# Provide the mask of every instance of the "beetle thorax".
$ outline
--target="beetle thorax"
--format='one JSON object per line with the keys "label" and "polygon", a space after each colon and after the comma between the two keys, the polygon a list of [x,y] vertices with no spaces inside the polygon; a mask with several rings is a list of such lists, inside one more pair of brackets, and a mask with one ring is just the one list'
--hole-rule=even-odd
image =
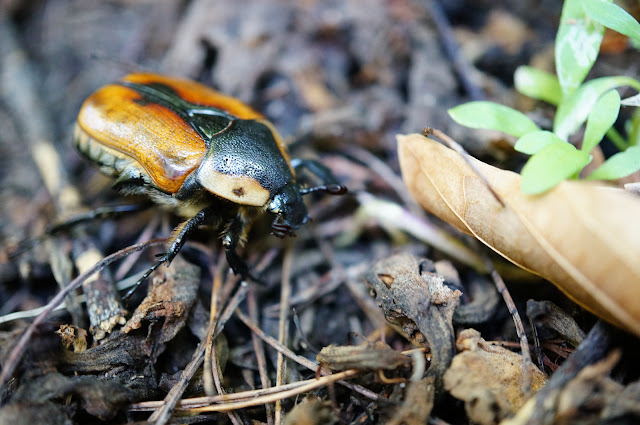
{"label": "beetle thorax", "polygon": [[217,133],[209,140],[207,153],[197,172],[197,180],[200,185],[212,193],[238,204],[256,206],[266,206],[269,201],[288,184],[294,180],[293,172],[286,158],[286,151],[265,121],[256,120],[241,120],[237,119],[230,122],[224,130]]}

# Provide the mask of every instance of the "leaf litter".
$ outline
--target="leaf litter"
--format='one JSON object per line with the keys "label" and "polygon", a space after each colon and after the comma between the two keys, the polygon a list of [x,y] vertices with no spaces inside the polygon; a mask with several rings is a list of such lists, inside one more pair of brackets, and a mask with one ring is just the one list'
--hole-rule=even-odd
{"label": "leaf litter", "polygon": [[[85,351],[82,333],[64,327],[59,338],[55,326],[38,327],[21,358],[22,363],[2,389],[1,419],[13,423],[121,423],[151,418],[152,423],[193,422],[273,423],[284,416],[285,423],[452,423],[508,418],[524,398],[532,396],[512,420],[523,418],[530,402],[557,400],[547,416],[571,424],[584,418],[582,407],[596,406],[587,420],[634,418],[638,391],[631,373],[610,372],[615,360],[621,369],[630,361],[604,355],[612,347],[621,344],[613,328],[596,324],[601,333],[586,333],[594,319],[559,294],[531,286],[523,290],[515,269],[491,258],[513,292],[516,306],[523,312],[526,297],[557,302],[559,311],[547,304],[532,306],[528,331],[537,363],[549,376],[549,383],[536,393],[539,374],[531,370],[529,395],[511,319],[492,282],[484,276],[483,250],[414,206],[398,176],[394,135],[426,125],[449,127],[445,109],[461,102],[457,77],[481,97],[484,88],[495,97],[511,97],[494,72],[482,67],[482,76],[456,63],[457,78],[442,55],[439,37],[431,28],[432,12],[413,2],[372,2],[363,15],[361,1],[288,3],[269,1],[234,3],[201,1],[109,5],[110,9],[69,10],[64,2],[47,3],[47,14],[36,13],[32,2],[8,2],[35,66],[47,78],[45,87],[25,89],[12,78],[30,76],[22,70],[3,80],[2,94],[18,92],[31,96],[2,98],[0,119],[16,115],[27,133],[15,132],[13,122],[3,120],[2,147],[11,157],[2,189],[21,188],[16,194],[4,193],[7,228],[20,234],[50,219],[34,207],[48,202],[28,158],[12,156],[37,123],[57,123],[60,129],[43,132],[39,137],[62,143],[70,139],[62,127],[72,121],[83,95],[122,73],[103,63],[86,64],[81,52],[94,50],[96,41],[117,58],[141,58],[140,65],[155,69],[155,63],[164,62],[166,71],[202,78],[264,111],[286,137],[303,135],[297,154],[318,154],[345,181],[356,196],[332,204],[318,199],[310,205],[314,223],[296,239],[290,274],[296,321],[285,345],[272,338],[281,322],[278,291],[283,271],[278,250],[266,239],[247,246],[246,253],[254,264],[255,254],[269,252],[276,261],[264,271],[265,287],[248,288],[226,278],[211,303],[211,275],[219,273],[213,261],[216,235],[195,240],[167,271],[157,275],[148,297],[132,301],[133,316],[118,308],[115,324],[105,327],[103,337],[89,333]],[[31,259],[2,265],[2,297],[8,310],[16,298],[23,309],[38,298],[14,283],[33,289],[41,281],[53,281],[47,262],[36,252]],[[93,226],[101,232],[95,243],[112,250],[125,246],[148,222],[146,216]],[[75,181],[84,195],[98,204],[109,197],[92,189],[88,172],[69,154],[59,168],[81,172]],[[457,372],[458,386],[447,389],[447,377],[463,354],[489,357]],[[225,394],[203,396],[208,370],[217,372]],[[56,316],[59,323],[92,330],[82,317],[82,304],[71,316]],[[14,346],[20,328],[1,333],[0,359]],[[533,36],[526,30],[508,49],[507,61]],[[60,237],[44,257],[64,256],[68,243]],[[564,364],[579,372],[604,360],[610,363],[585,376],[564,371]],[[315,357],[322,352],[336,355],[324,360],[336,370],[319,370]],[[538,8],[526,2],[512,2],[513,16],[525,6],[527,16]],[[366,335],[367,342],[351,346],[347,336],[351,331]],[[18,100],[39,99],[38,105],[17,111]],[[203,369],[204,340],[214,353]],[[475,342],[457,347],[454,342],[471,333]],[[278,367],[285,381],[280,388],[273,385]],[[101,313],[100,298],[90,297],[91,308]],[[130,319],[125,334],[119,326],[121,314]],[[499,366],[508,367],[511,379],[505,384]],[[544,388],[560,388],[561,397],[545,394]],[[357,225],[352,218],[358,207],[365,211]],[[275,351],[284,353],[283,366],[276,366]],[[6,53],[3,67],[19,56]],[[490,36],[479,46],[491,52]],[[255,313],[246,315],[245,299]],[[295,315],[284,308],[285,321]],[[443,167],[442,178],[453,178]],[[85,236],[70,236],[74,244]],[[495,147],[485,139],[487,152]],[[354,147],[342,150],[345,140]]]}

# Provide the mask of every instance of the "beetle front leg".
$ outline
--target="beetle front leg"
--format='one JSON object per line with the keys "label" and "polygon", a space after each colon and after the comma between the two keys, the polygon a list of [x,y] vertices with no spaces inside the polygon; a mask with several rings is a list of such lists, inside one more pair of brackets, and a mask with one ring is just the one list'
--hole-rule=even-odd
{"label": "beetle front leg", "polygon": [[169,265],[179,252],[190,235],[212,215],[213,211],[213,207],[206,207],[191,218],[178,227],[174,232],[175,235],[167,251],[162,254],[159,254],[158,259],[142,276],[127,293],[123,298],[128,299],[144,280],[145,280],[159,267],[163,264]]}
{"label": "beetle front leg", "polygon": [[245,240],[249,231],[250,226],[249,225],[250,221],[247,213],[242,208],[229,223],[225,229],[222,240],[223,245],[225,249],[226,257],[230,267],[236,275],[240,275],[244,278],[252,276],[249,273],[247,264],[238,254],[236,251],[237,247],[242,244]]}

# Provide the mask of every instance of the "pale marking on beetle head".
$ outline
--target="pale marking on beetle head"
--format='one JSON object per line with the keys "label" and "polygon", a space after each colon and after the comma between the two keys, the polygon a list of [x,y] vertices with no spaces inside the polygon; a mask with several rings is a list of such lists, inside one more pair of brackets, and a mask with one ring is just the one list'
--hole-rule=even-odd
{"label": "pale marking on beetle head", "polygon": [[257,180],[247,176],[238,176],[230,175],[218,172],[209,167],[201,167],[198,172],[197,180],[200,185],[212,193],[226,199],[242,205],[263,206],[268,202],[271,194],[268,190],[261,186]]}

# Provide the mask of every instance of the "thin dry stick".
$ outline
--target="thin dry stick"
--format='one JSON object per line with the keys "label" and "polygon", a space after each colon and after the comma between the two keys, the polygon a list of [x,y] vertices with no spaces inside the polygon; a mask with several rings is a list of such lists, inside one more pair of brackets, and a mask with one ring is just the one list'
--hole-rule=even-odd
{"label": "thin dry stick", "polygon": [[[214,350],[215,339],[211,332],[207,336],[207,343],[205,351],[204,368],[203,376],[204,380],[205,394],[209,395],[222,394],[226,394],[221,385],[220,372],[215,349]],[[225,260],[224,253],[221,252],[218,259],[218,265],[215,272],[211,298],[210,323],[210,328],[215,330],[218,309],[220,304],[224,303],[226,300],[220,298],[220,289],[222,285],[222,265]],[[240,425],[241,421],[235,412],[227,412],[230,421],[235,425]]]}
{"label": "thin dry stick", "polygon": [[191,360],[182,373],[179,380],[171,389],[165,398],[160,402],[158,407],[147,420],[148,424],[162,425],[166,424],[169,420],[177,403],[178,403],[182,394],[186,389],[189,382],[196,372],[203,360],[206,342],[202,341],[195,350]]}
{"label": "thin dry stick", "polygon": [[[211,356],[211,360],[213,369],[213,375],[215,386],[219,394],[226,394],[226,392],[223,388],[221,384],[221,379],[222,373],[220,369],[219,365],[217,361],[216,350],[212,350]],[[237,411],[229,411],[226,412],[229,419],[233,425],[240,425],[243,423]]]}
{"label": "thin dry stick", "polygon": [[118,251],[106,257],[77,277],[56,295],[45,307],[42,311],[27,328],[8,356],[0,377],[0,387],[4,386],[9,378],[13,373],[30,338],[37,326],[41,324],[56,307],[63,302],[65,296],[82,285],[85,280],[111,263],[120,259],[132,253],[148,247],[167,243],[167,238],[162,238],[149,241],[131,246]]}
{"label": "thin dry stick", "polygon": [[[261,340],[256,334],[252,332],[251,335],[261,382],[262,388],[269,388],[271,385],[267,372],[266,360],[264,350],[264,345]],[[254,289],[250,288],[247,299],[248,309],[249,315],[252,321],[256,323],[258,322],[258,309]],[[268,425],[274,425],[274,406],[271,404],[266,404],[265,406]]]}
{"label": "thin dry stick", "polygon": [[[281,295],[280,304],[281,308],[279,318],[279,343],[286,347],[288,340],[288,329],[289,305],[291,290],[291,282],[290,282],[293,251],[290,244],[285,250],[282,269]],[[277,387],[284,384],[284,378],[286,371],[286,363],[283,353],[278,352],[277,359],[277,373],[275,386]],[[281,400],[277,400],[275,407],[275,424],[279,425],[283,423],[284,417]]]}
{"label": "thin dry stick", "polygon": [[[213,336],[213,332],[208,332],[206,341],[205,356],[203,371],[203,382],[205,394],[210,396],[216,394],[212,366],[212,353],[214,341]],[[216,327],[216,319],[220,301],[219,299],[220,289],[222,282],[222,266],[224,259],[222,252],[218,259],[213,281],[211,297],[210,320],[209,329],[213,331]]]}
{"label": "thin dry stick", "polygon": [[[157,425],[165,425],[169,420],[181,396],[187,388],[188,384],[203,361],[206,346],[206,342],[202,341],[199,345],[194,353],[190,362],[184,370],[180,377],[179,381],[173,386],[165,398],[160,404],[160,406],[149,418],[147,422]],[[226,322],[242,300],[246,294],[247,286],[244,280],[240,287],[232,299],[231,299],[222,315],[221,315],[214,333],[214,338],[222,331]],[[213,332],[209,328],[208,333]]]}
{"label": "thin dry stick", "polygon": [[513,300],[503,280],[492,264],[490,260],[486,259],[487,268],[490,272],[491,276],[498,291],[502,296],[514,321],[516,331],[520,341],[520,346],[523,358],[524,378],[524,382],[523,383],[526,395],[531,392],[531,376],[533,363],[531,357],[527,338],[521,318]]}
{"label": "thin dry stick", "polygon": [[[237,310],[235,313],[238,318],[257,335],[264,341],[275,349],[296,362],[315,372],[318,370],[318,365],[304,357],[297,355],[281,344],[274,338],[266,334],[253,322],[245,315],[241,311]],[[345,381],[339,381],[338,383],[372,400],[376,401],[381,398],[375,393],[359,385],[350,383]]]}
{"label": "thin dry stick", "polygon": [[440,4],[437,0],[429,0],[424,3],[440,36],[445,52],[451,61],[459,79],[468,94],[472,100],[482,100],[486,97],[482,89],[470,79],[472,68],[460,51],[454,32],[449,21]]}
{"label": "thin dry stick", "polygon": [[[360,374],[358,370],[351,369],[346,371],[334,374],[308,380],[303,385],[291,390],[281,391],[275,394],[258,398],[225,404],[221,404],[190,409],[188,410],[195,413],[206,412],[225,411],[234,410],[280,401],[287,398],[310,391],[313,389],[325,386],[337,381],[340,381]],[[281,387],[273,387],[278,389]]]}
{"label": "thin dry stick", "polygon": [[[298,388],[310,382],[315,378],[305,381],[299,381],[287,384],[280,387],[272,387],[261,389],[250,390],[237,393],[233,393],[210,396],[205,396],[181,399],[177,405],[181,410],[206,406],[217,403],[222,403],[237,400],[246,400],[253,399],[267,395],[280,393],[287,390]],[[157,401],[148,401],[136,403],[130,406],[130,411],[152,411],[162,406],[163,402],[161,399]]]}
{"label": "thin dry stick", "polygon": [[436,129],[430,128],[425,128],[423,131],[423,135],[427,136],[431,134],[439,138],[450,148],[459,154],[460,154],[463,159],[473,171],[484,183],[488,189],[503,208],[507,206],[500,196],[492,187],[488,182],[486,178],[476,166],[474,162],[470,159],[471,157],[461,145],[444,133]]}
{"label": "thin dry stick", "polygon": [[[140,255],[139,253],[135,253],[137,254],[131,255],[124,260],[116,270],[114,274],[114,278],[116,282],[123,280],[138,259]],[[150,239],[153,235],[159,224],[160,220],[160,214],[154,214],[150,222],[146,225],[144,229],[138,238],[136,242],[137,243]]]}
{"label": "thin dry stick", "polygon": [[318,365],[305,357],[298,355],[294,353],[274,338],[264,333],[257,325],[257,324],[250,319],[241,310],[235,311],[235,316],[239,319],[255,334],[269,345],[289,358],[315,372],[318,369]]}
{"label": "thin dry stick", "polygon": [[401,177],[393,171],[385,161],[383,161],[367,150],[354,146],[350,146],[345,149],[346,153],[351,156],[367,165],[369,170],[373,173],[378,174],[383,180],[387,184],[392,188],[411,212],[413,214],[423,220],[428,220],[424,210],[411,195]]}
{"label": "thin dry stick", "polygon": [[[357,282],[351,277],[355,274],[347,272],[340,262],[335,261],[331,246],[325,241],[320,238],[316,238],[321,251],[326,260],[331,264],[333,272],[340,276],[340,281],[345,283],[351,294],[359,306],[376,328],[385,328],[388,323],[384,315],[373,299],[363,287],[364,286]],[[357,272],[355,276],[362,276],[362,272]],[[353,271],[353,268],[348,269]]]}

